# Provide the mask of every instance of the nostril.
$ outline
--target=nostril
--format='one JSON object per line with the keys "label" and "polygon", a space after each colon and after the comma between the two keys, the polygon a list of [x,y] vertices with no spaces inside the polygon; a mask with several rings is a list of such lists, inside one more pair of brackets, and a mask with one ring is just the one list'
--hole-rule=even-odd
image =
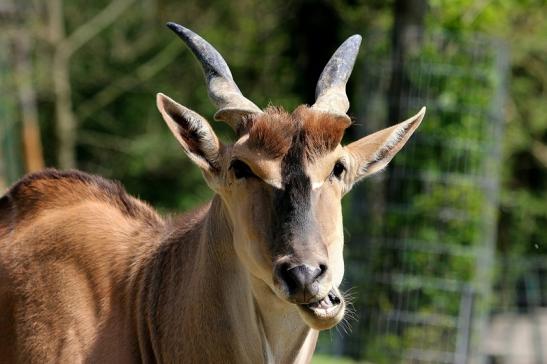
{"label": "nostril", "polygon": [[278,270],[278,274],[280,279],[285,283],[289,291],[292,292],[296,290],[298,286],[298,284],[297,280],[295,276],[291,270],[289,264],[285,263],[280,266]]}
{"label": "nostril", "polygon": [[323,276],[327,271],[328,269],[326,264],[321,264],[319,265],[320,273],[318,276],[318,278]]}

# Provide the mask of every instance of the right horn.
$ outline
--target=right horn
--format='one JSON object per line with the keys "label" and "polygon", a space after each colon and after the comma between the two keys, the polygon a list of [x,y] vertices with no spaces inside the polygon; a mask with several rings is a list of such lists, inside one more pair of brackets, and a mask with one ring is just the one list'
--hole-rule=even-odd
{"label": "right horn", "polygon": [[315,92],[316,100],[314,104],[311,108],[321,111],[341,116],[345,116],[349,108],[349,101],[346,92],[346,85],[351,73],[358,53],[362,38],[360,35],[353,35],[346,40],[335,52],[325,67],[320,76]]}
{"label": "right horn", "polygon": [[218,110],[215,114],[215,119],[227,122],[234,130],[238,129],[239,124],[245,116],[252,114],[262,113],[262,110],[251,101],[244,97],[234,81],[230,70],[226,62],[217,50],[210,44],[197,34],[186,28],[170,21],[167,26],[177,34],[187,45],[202,65],[207,84],[208,94],[213,103],[217,106]]}

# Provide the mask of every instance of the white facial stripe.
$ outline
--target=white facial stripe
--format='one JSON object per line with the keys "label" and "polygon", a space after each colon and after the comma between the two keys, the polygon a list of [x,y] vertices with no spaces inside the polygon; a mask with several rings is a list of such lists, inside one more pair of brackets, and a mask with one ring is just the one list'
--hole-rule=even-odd
{"label": "white facial stripe", "polygon": [[240,144],[238,145],[245,143],[249,138],[249,134],[246,134],[242,136],[235,144]]}
{"label": "white facial stripe", "polygon": [[315,181],[313,182],[312,183],[312,189],[314,190],[320,188],[324,183],[324,181]]}
{"label": "white facial stripe", "polygon": [[266,180],[262,180],[266,183],[278,189],[282,189],[283,186],[281,180],[273,179],[270,179]]}

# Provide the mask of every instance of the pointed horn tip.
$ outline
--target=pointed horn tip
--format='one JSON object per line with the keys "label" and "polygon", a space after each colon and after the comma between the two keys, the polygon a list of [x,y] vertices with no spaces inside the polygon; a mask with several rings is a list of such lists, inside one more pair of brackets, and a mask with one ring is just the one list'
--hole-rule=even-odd
{"label": "pointed horn tip", "polygon": [[174,22],[170,21],[170,22],[165,23],[165,26],[173,31],[177,31],[180,28],[182,28],[182,26]]}
{"label": "pointed horn tip", "polygon": [[174,31],[176,31],[182,28],[185,29],[182,26],[174,22],[167,22],[166,25],[168,28]]}
{"label": "pointed horn tip", "polygon": [[362,36],[358,34],[354,34],[346,39],[342,45],[341,48],[344,47],[344,48],[350,45],[353,47],[355,47],[357,50],[360,46],[362,41]]}
{"label": "pointed horn tip", "polygon": [[353,42],[358,42],[360,44],[362,40],[362,36],[358,34],[355,34],[351,36],[347,39],[350,40]]}
{"label": "pointed horn tip", "polygon": [[181,37],[185,40],[188,39],[191,34],[195,34],[191,30],[181,25],[174,22],[169,22],[165,24],[167,25],[166,26],[180,37]]}

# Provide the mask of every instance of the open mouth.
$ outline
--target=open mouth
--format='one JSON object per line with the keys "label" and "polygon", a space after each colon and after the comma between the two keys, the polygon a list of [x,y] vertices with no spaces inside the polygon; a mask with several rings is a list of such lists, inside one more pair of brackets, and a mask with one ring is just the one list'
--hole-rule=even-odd
{"label": "open mouth", "polygon": [[331,290],[325,297],[320,300],[311,303],[299,305],[306,310],[311,312],[314,316],[323,319],[330,319],[334,317],[339,313],[343,306],[343,301],[334,290]]}

